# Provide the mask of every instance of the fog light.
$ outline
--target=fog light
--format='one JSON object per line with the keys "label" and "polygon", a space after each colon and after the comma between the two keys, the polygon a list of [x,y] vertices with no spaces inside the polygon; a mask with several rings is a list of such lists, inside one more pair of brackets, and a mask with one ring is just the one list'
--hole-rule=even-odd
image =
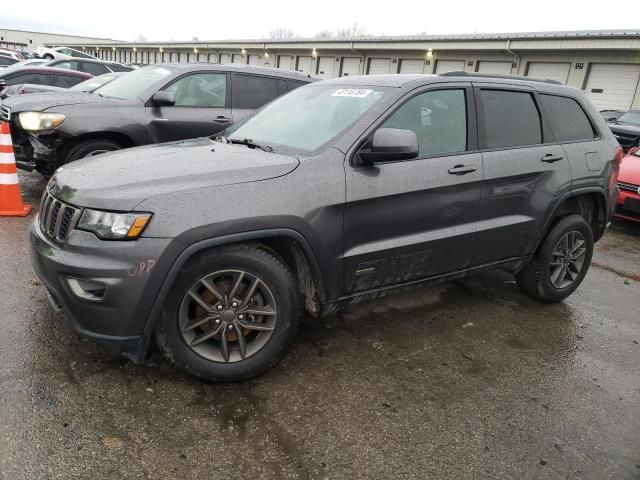
{"label": "fog light", "polygon": [[68,277],[67,282],[71,290],[76,296],[85,300],[94,301],[99,301],[103,300],[107,290],[107,285],[104,283],[91,280],[81,279],[72,277]]}

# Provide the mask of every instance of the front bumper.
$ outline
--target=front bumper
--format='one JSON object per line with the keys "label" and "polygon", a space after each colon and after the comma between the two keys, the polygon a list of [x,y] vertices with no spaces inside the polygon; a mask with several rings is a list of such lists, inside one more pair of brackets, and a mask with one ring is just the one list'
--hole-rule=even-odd
{"label": "front bumper", "polygon": [[620,189],[614,213],[614,217],[619,219],[636,222],[640,222],[640,194]]}
{"label": "front bumper", "polygon": [[[175,242],[170,239],[144,238],[129,242],[101,241],[91,233],[73,230],[62,249],[51,242],[42,234],[37,217],[29,230],[30,255],[33,268],[47,290],[51,303],[81,335],[91,338],[136,361],[142,361],[150,338],[144,332],[149,313],[172,261],[164,262],[167,255],[173,257]],[[87,300],[74,293],[68,281],[69,277],[97,282],[106,285],[106,292],[101,300]]]}

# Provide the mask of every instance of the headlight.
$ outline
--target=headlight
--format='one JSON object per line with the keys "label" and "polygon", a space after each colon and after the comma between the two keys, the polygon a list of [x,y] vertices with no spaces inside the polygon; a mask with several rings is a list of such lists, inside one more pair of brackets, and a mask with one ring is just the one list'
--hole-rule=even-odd
{"label": "headlight", "polygon": [[20,124],[24,130],[33,131],[41,131],[52,130],[60,126],[65,119],[65,115],[56,113],[32,112],[22,112],[18,114]]}
{"label": "headlight", "polygon": [[78,223],[77,228],[81,230],[85,230],[94,233],[100,238],[108,240],[122,240],[138,238],[146,226],[149,222],[151,217],[151,213],[117,213],[85,209]]}

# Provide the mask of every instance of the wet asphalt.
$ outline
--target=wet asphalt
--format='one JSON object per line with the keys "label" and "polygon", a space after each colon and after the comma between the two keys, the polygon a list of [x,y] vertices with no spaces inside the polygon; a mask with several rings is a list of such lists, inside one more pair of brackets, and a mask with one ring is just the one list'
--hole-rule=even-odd
{"label": "wet asphalt", "polygon": [[[0,479],[241,478],[307,479],[640,479],[640,227],[615,223],[597,247],[593,265],[579,291],[559,305],[541,305],[520,294],[510,275],[496,272],[361,304],[323,320],[305,318],[303,333],[280,365],[259,378],[242,384],[211,385],[198,382],[171,369],[155,352],[144,367],[116,357],[77,336],[54,314],[28,261],[25,237],[30,218],[0,218]],[[44,184],[36,174],[21,176],[26,199],[35,204]]]}

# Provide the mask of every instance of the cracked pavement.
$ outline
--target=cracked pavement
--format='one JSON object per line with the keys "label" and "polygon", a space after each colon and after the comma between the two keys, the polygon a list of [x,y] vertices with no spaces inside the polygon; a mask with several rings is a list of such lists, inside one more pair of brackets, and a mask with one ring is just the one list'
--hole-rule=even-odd
{"label": "cracked pavement", "polygon": [[[87,340],[82,340],[54,314],[27,258],[26,233],[30,218],[0,218],[1,271],[0,334],[0,479],[225,478],[324,479],[414,478],[419,479],[640,479],[640,226],[615,224],[597,246],[594,263],[580,289],[564,303],[542,305],[522,296],[508,274],[494,272],[356,305],[324,320],[305,318],[303,332],[281,364],[256,380],[234,385],[206,385],[172,370],[155,352],[143,367],[113,356]],[[45,183],[37,175],[20,175],[26,198],[34,205]]]}

